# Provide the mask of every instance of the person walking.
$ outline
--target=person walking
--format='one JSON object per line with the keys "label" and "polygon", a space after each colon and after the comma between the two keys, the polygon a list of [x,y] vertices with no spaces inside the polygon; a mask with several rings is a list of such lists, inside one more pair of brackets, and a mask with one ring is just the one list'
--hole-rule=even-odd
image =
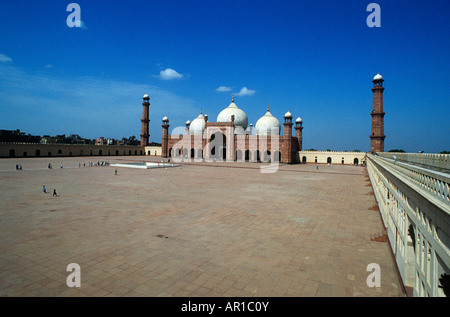
{"label": "person walking", "polygon": [[115,169],[115,175],[118,175],[118,171],[119,170]]}
{"label": "person walking", "polygon": [[53,191],[53,197],[58,196],[55,188]]}
{"label": "person walking", "polygon": [[44,184],[43,187],[43,193],[46,193],[46,188]]}

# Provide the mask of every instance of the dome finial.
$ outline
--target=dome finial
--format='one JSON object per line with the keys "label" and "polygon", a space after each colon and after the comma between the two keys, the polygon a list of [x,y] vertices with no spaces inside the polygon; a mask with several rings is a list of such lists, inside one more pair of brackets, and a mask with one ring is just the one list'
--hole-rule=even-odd
{"label": "dome finial", "polygon": [[202,108],[201,106],[200,113],[201,115],[202,113]]}
{"label": "dome finial", "polygon": [[267,107],[267,112],[269,112],[269,104]]}
{"label": "dome finial", "polygon": [[234,93],[232,93],[232,101],[234,104]]}

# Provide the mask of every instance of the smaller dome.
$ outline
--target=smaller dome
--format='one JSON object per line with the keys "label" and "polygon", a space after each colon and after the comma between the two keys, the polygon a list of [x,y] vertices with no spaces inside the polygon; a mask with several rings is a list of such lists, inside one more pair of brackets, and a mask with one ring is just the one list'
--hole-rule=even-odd
{"label": "smaller dome", "polygon": [[258,135],[271,135],[274,131],[275,135],[279,135],[281,127],[280,122],[270,113],[268,109],[265,115],[259,119],[256,123],[255,127],[257,136]]}
{"label": "smaller dome", "polygon": [[292,118],[292,115],[289,111],[285,114],[285,118]]}
{"label": "smaller dome", "polygon": [[169,120],[167,116],[164,116],[162,120],[164,122],[168,122]]}
{"label": "smaller dome", "polygon": [[302,119],[299,117],[298,117],[295,122],[298,123],[302,123]]}
{"label": "smaller dome", "polygon": [[378,72],[377,75],[375,75],[373,80],[382,80],[383,78]]}
{"label": "smaller dome", "polygon": [[143,99],[149,99],[149,95],[147,94],[146,93],[143,97]]}
{"label": "smaller dome", "polygon": [[205,117],[200,112],[199,116],[192,121],[189,127],[189,133],[192,135],[200,135],[204,133],[205,127]]}

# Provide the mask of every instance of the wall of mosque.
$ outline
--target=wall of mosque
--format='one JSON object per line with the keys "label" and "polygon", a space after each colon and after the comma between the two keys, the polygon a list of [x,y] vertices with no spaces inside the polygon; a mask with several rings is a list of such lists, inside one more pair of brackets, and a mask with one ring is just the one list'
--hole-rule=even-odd
{"label": "wall of mosque", "polygon": [[[206,159],[215,158],[220,160],[235,161],[263,162],[276,161],[287,163],[299,163],[297,154],[298,150],[298,139],[292,136],[289,143],[286,136],[261,136],[244,134],[240,135],[232,135],[231,139],[226,137],[226,133],[222,135],[218,135],[222,140],[215,139],[211,141],[212,132],[207,139],[200,135],[172,135],[168,136],[168,151],[169,157],[176,157],[200,159]],[[292,157],[290,161],[282,154],[285,152],[291,152]]]}
{"label": "wall of mosque", "polygon": [[366,152],[350,152],[328,151],[299,151],[298,153],[299,159],[301,163],[332,164],[358,165],[362,165],[365,164],[366,156]]}
{"label": "wall of mosque", "polygon": [[156,156],[161,156],[162,154],[162,146],[145,146],[145,150],[144,151],[145,155]]}
{"label": "wall of mosque", "polygon": [[140,146],[112,145],[89,145],[81,144],[77,145],[73,144],[45,144],[23,143],[0,143],[0,157],[59,157],[82,156],[129,156],[144,155],[144,147]]}

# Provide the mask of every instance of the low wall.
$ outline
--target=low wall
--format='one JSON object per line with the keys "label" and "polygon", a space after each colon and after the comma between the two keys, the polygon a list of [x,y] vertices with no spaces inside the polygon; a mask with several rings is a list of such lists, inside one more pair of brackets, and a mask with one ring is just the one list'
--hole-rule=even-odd
{"label": "low wall", "polygon": [[0,143],[0,157],[49,157],[92,156],[128,156],[145,155],[144,147],[140,146],[101,145],[83,145],[61,144],[44,144],[22,143]]}
{"label": "low wall", "polygon": [[301,163],[306,163],[327,164],[329,163],[334,164],[357,165],[364,165],[366,158],[366,152],[349,152],[327,151],[299,151],[299,158]]}

